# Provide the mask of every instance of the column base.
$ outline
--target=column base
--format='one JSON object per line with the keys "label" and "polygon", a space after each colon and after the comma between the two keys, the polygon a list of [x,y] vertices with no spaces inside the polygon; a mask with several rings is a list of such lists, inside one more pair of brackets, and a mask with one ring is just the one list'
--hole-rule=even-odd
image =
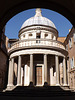
{"label": "column base", "polygon": [[66,85],[61,86],[61,88],[65,90],[69,90],[70,89],[68,85],[64,84]]}
{"label": "column base", "polygon": [[68,86],[68,84],[63,84],[63,86]]}
{"label": "column base", "polygon": [[66,85],[69,86],[69,84]]}
{"label": "column base", "polygon": [[30,82],[29,86],[31,87],[35,87],[34,86],[33,82]]}
{"label": "column base", "polygon": [[7,87],[13,87],[15,85],[11,84],[8,84]]}
{"label": "column base", "polygon": [[17,84],[16,86],[23,86],[21,84]]}
{"label": "column base", "polygon": [[6,89],[5,90],[5,91],[9,90],[9,91],[13,90],[16,86],[15,86],[12,84],[8,84]]}
{"label": "column base", "polygon": [[60,84],[56,84],[56,86],[60,86]]}

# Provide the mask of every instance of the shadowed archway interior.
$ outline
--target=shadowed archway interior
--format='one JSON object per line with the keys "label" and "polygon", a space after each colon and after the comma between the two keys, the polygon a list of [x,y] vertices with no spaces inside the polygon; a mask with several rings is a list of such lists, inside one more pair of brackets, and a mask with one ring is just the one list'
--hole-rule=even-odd
{"label": "shadowed archway interior", "polygon": [[[4,3],[2,3],[0,7],[2,7],[0,8],[4,10],[0,10],[0,30],[2,30],[2,29],[5,25],[13,16],[22,11],[33,8],[37,8],[37,7],[50,9],[55,11],[61,14],[67,18],[74,26],[75,24],[74,20],[75,16],[74,9],[75,8],[74,4],[75,4],[74,0],[69,1],[67,0],[66,1],[64,0],[59,1],[55,0],[43,0],[45,1],[41,0],[40,1],[38,0],[34,1],[36,0],[29,0],[31,1],[27,0],[28,1],[20,0],[16,0],[16,2],[13,0],[13,2],[11,1],[10,3],[10,1],[3,4]],[[5,5],[3,6],[7,8],[5,9],[1,6],[3,5]],[[1,1],[3,2],[5,1]]]}

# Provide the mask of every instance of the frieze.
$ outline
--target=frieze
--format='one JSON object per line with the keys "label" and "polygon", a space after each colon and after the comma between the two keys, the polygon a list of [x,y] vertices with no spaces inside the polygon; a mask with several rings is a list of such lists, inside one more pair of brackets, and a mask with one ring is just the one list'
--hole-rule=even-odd
{"label": "frieze", "polygon": [[24,32],[30,31],[31,29],[31,31],[34,30],[44,30],[52,32],[57,34],[58,36],[58,31],[54,28],[49,26],[49,27],[41,25],[39,26],[33,26],[33,25],[30,27],[25,27],[19,31],[19,35],[17,36],[19,36]]}

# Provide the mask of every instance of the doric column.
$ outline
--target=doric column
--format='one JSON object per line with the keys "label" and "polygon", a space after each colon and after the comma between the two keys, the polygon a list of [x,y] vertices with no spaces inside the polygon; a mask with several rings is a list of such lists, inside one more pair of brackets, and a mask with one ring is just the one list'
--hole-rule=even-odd
{"label": "doric column", "polygon": [[24,68],[24,85],[27,86],[28,86],[28,78],[29,80],[28,73],[28,65],[25,65]]}
{"label": "doric column", "polygon": [[13,77],[14,72],[13,74],[14,68],[14,58],[10,59],[9,60],[9,66],[8,79],[8,85],[6,86],[10,87],[13,86],[13,79],[14,75]]}
{"label": "doric column", "polygon": [[44,54],[44,85],[48,85],[47,80],[47,54]]}
{"label": "doric column", "polygon": [[30,57],[30,85],[33,85],[33,54],[31,54]]}
{"label": "doric column", "polygon": [[67,79],[66,66],[66,61],[64,56],[63,61],[63,80],[64,84],[62,85],[66,86],[67,84]]}
{"label": "doric column", "polygon": [[56,70],[56,85],[60,85],[59,82],[59,59],[57,55],[56,54],[55,58]]}
{"label": "doric column", "polygon": [[23,67],[21,67],[21,85],[23,85]]}
{"label": "doric column", "polygon": [[21,56],[19,54],[18,61],[18,74],[17,81],[17,85],[21,85]]}
{"label": "doric column", "polygon": [[25,72],[26,70],[25,69],[26,65],[24,65],[24,87],[25,85],[25,79],[26,73]]}

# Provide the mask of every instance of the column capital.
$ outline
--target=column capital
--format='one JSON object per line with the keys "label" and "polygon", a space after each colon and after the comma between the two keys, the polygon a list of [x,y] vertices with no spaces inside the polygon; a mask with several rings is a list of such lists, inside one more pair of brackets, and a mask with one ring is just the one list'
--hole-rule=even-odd
{"label": "column capital", "polygon": [[11,60],[15,58],[13,57],[12,57],[8,59],[10,59]]}
{"label": "column capital", "polygon": [[64,55],[63,58],[66,58]]}
{"label": "column capital", "polygon": [[34,54],[29,54],[32,55]]}
{"label": "column capital", "polygon": [[56,53],[55,56],[58,56]]}
{"label": "column capital", "polygon": [[9,60],[10,62],[11,58],[9,58]]}
{"label": "column capital", "polygon": [[14,61],[14,57],[13,57],[10,59]]}
{"label": "column capital", "polygon": [[45,53],[45,54],[42,55],[49,55]]}
{"label": "column capital", "polygon": [[18,55],[18,58],[20,56],[21,57],[23,55]]}
{"label": "column capital", "polygon": [[65,56],[62,58],[67,59],[67,57]]}

